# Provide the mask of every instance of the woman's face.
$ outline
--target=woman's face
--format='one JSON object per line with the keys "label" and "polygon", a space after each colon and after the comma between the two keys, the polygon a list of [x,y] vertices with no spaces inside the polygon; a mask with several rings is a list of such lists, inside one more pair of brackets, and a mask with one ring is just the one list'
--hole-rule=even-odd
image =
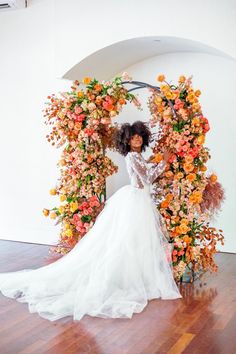
{"label": "woman's face", "polygon": [[141,151],[142,143],[143,145],[143,140],[142,136],[138,135],[139,134],[135,134],[131,137],[130,142],[131,151],[132,150]]}

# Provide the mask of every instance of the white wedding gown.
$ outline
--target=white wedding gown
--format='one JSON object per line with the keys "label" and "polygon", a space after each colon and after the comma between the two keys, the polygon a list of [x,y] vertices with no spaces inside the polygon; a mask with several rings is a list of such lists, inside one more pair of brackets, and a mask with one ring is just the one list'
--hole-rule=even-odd
{"label": "white wedding gown", "polygon": [[173,278],[171,266],[166,255],[166,247],[167,243],[160,216],[152,199],[150,191],[150,185],[164,169],[166,163],[153,164],[149,167],[142,155],[137,152],[129,152],[125,158],[131,184],[122,187],[106,200],[104,208],[97,218],[94,225],[70,252],[53,263],[36,269],[25,269],[12,272],[0,273],[0,292],[7,297],[14,298],[20,302],[27,302],[30,313],[37,312],[40,316],[52,321],[68,316],[73,316],[73,320],[79,320],[85,315],[107,318],[131,318],[133,314],[141,312],[150,300],[155,298],[168,299],[176,299],[182,297]]}

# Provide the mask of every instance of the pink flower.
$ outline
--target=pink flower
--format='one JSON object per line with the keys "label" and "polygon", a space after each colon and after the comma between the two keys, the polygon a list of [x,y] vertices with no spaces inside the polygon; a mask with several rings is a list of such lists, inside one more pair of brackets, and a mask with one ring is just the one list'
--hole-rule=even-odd
{"label": "pink flower", "polygon": [[76,114],[79,114],[83,111],[81,107],[77,105],[75,105],[74,109]]}

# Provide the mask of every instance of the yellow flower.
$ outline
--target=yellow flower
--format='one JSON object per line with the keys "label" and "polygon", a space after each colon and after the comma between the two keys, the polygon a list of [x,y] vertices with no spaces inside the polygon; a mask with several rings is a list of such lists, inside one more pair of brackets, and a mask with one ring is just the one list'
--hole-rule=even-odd
{"label": "yellow flower", "polygon": [[87,77],[83,78],[83,82],[86,86],[87,85],[91,82],[91,78],[90,77]]}
{"label": "yellow flower", "polygon": [[54,188],[50,190],[50,195],[56,195],[57,193],[56,189]]}
{"label": "yellow flower", "polygon": [[162,100],[163,99],[159,96],[155,96],[154,101],[157,105],[161,104]]}
{"label": "yellow flower", "polygon": [[64,195],[60,195],[60,200],[61,202],[65,201],[67,197],[65,196],[67,195],[62,194]]}
{"label": "yellow flower", "polygon": [[178,80],[179,83],[184,83],[186,81],[186,77],[183,75],[181,75]]}
{"label": "yellow flower", "polygon": [[72,202],[70,205],[70,210],[71,212],[75,212],[78,208],[78,202]]}
{"label": "yellow flower", "polygon": [[54,212],[52,212],[51,214],[50,212],[50,217],[51,219],[55,219],[57,216],[58,215]]}
{"label": "yellow flower", "polygon": [[196,90],[195,93],[195,94],[198,98],[201,94],[201,91],[200,90]]}
{"label": "yellow flower", "polygon": [[61,214],[63,214],[65,210],[65,207],[64,206],[60,206],[58,209]]}
{"label": "yellow flower", "polygon": [[70,228],[70,224],[69,223],[65,223],[64,225],[65,229],[69,229]]}
{"label": "yellow flower", "polygon": [[162,82],[165,80],[165,75],[161,74],[157,76],[157,81]]}
{"label": "yellow flower", "polygon": [[65,232],[66,236],[70,237],[73,236],[73,233],[71,229],[67,229]]}
{"label": "yellow flower", "polygon": [[170,90],[169,89],[168,85],[164,84],[163,83],[160,87],[160,90],[163,92],[168,91],[166,90]]}
{"label": "yellow flower", "polygon": [[172,92],[168,91],[166,91],[165,95],[167,99],[173,99],[173,95]]}

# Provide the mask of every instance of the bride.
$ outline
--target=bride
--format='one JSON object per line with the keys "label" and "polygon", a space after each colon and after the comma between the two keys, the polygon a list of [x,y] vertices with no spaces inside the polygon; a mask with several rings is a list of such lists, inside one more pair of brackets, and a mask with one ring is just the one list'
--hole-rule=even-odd
{"label": "bride", "polygon": [[132,318],[133,313],[140,313],[151,299],[159,298],[164,299],[176,299],[182,297],[172,275],[172,269],[167,256],[168,236],[164,230],[160,214],[156,208],[150,192],[150,185],[164,171],[169,152],[164,153],[164,160],[158,164],[152,164],[150,168],[141,154],[149,144],[151,133],[147,126],[142,121],[137,121],[131,125],[127,123],[122,125],[115,137],[115,144],[119,152],[124,155],[130,180],[130,184],[124,186],[119,189],[105,202],[105,206],[92,227],[70,252],[53,263],[36,269],[25,269],[13,272],[0,273],[0,292],[7,297],[15,298],[18,302],[28,302],[28,308],[31,313],[37,312],[41,317],[54,321],[66,316],[73,316],[73,320],[79,320],[85,315],[107,318]]}

